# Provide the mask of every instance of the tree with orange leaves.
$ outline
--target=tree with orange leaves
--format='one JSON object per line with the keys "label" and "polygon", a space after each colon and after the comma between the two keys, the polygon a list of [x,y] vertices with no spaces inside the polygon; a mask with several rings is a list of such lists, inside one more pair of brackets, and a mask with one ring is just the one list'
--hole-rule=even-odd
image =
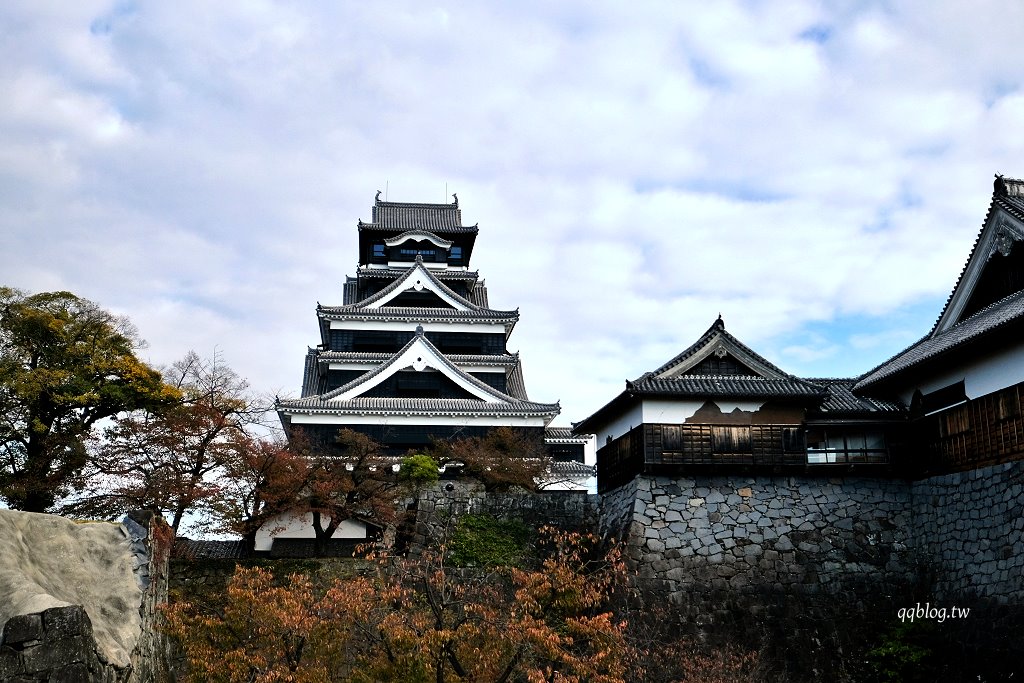
{"label": "tree with orange leaves", "polygon": [[187,603],[174,604],[167,612],[170,633],[181,641],[189,662],[191,680],[216,681],[423,681],[469,680],[501,682],[514,680],[612,683],[625,680],[631,651],[625,636],[626,627],[604,607],[623,570],[617,551],[599,554],[595,538],[545,529],[540,534],[547,555],[531,569],[501,568],[471,573],[446,563],[445,544],[417,558],[380,557],[377,575],[337,581],[325,590],[317,591],[307,577],[292,576],[287,585],[275,587],[269,571],[238,569],[229,589],[227,602],[217,614],[203,613]]}

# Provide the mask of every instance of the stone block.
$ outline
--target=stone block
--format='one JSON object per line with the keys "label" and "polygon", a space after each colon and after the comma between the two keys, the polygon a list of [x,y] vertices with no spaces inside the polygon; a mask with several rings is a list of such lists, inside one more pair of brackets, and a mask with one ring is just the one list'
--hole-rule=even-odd
{"label": "stone block", "polygon": [[92,639],[78,636],[56,640],[48,640],[45,645],[29,648],[22,652],[22,659],[25,671],[31,673],[47,671],[77,662],[85,662],[93,644]]}
{"label": "stone block", "polygon": [[23,671],[21,660],[19,653],[12,648],[0,645],[0,680],[5,681],[12,678]]}
{"label": "stone block", "polygon": [[42,613],[43,626],[46,632],[46,639],[51,640],[74,637],[79,635],[91,637],[92,633],[91,622],[83,607],[76,605],[71,606],[51,608]]}
{"label": "stone block", "polygon": [[713,490],[708,491],[706,496],[703,498],[710,504],[725,503],[725,497],[722,492],[716,489],[711,489]]}
{"label": "stone block", "polygon": [[90,680],[88,668],[85,663],[76,663],[66,667],[63,667],[56,672],[52,672],[47,680],[47,683],[80,683]]}
{"label": "stone block", "polygon": [[2,643],[8,645],[21,645],[26,642],[42,640],[43,636],[43,624],[41,614],[28,614],[11,617],[2,628]]}

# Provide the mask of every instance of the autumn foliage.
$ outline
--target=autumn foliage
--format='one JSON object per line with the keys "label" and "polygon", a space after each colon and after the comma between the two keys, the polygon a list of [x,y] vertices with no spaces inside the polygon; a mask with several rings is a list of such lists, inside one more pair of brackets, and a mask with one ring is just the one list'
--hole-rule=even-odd
{"label": "autumn foliage", "polygon": [[447,565],[443,546],[416,559],[381,556],[373,575],[339,581],[319,590],[306,576],[294,575],[278,586],[268,570],[238,568],[222,607],[213,613],[182,602],[167,609],[169,630],[185,647],[192,681],[410,681],[592,681],[604,683],[627,680],[631,653],[626,637],[626,626],[607,609],[607,599],[623,573],[619,552],[597,553],[595,538],[543,529],[540,534],[547,546],[546,557],[530,569],[502,568],[486,572],[471,572]]}

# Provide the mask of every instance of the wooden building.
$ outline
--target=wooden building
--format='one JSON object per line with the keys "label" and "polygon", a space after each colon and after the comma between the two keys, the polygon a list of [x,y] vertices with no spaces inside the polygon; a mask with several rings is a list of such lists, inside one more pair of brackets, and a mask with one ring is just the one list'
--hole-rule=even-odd
{"label": "wooden building", "polygon": [[996,182],[989,210],[968,261],[933,329],[916,343],[860,377],[845,379],[806,379],[787,374],[727,333],[721,317],[691,346],[660,367],[626,383],[625,391],[574,427],[577,431],[597,433],[598,488],[603,493],[622,485],[639,474],[752,473],[851,473],[918,478],[1024,459],[1024,421],[1020,400],[1024,389],[1024,203],[1024,181],[999,177]]}
{"label": "wooden building", "polygon": [[307,352],[301,397],[278,402],[278,411],[285,428],[298,427],[328,442],[342,426],[365,433],[397,455],[429,445],[432,440],[484,435],[494,427],[507,426],[543,437],[544,429],[559,412],[559,404],[530,401],[526,392],[519,355],[507,350],[507,341],[519,317],[518,311],[490,308],[485,282],[469,267],[479,227],[463,225],[457,198],[450,204],[401,203],[381,201],[378,193],[369,223],[358,222],[359,263],[355,275],[346,278],[341,305],[316,305],[321,342]]}
{"label": "wooden building", "polygon": [[721,316],[695,343],[655,370],[627,383],[623,392],[591,416],[574,426],[577,431],[597,434],[598,492],[612,490],[640,474],[708,474],[726,470],[756,473],[800,472],[815,466],[827,467],[830,473],[854,470],[886,474],[892,470],[892,448],[899,443],[905,411],[894,402],[858,397],[852,393],[853,380],[807,380],[790,375],[742,343],[726,330]]}
{"label": "wooden building", "polygon": [[1024,380],[1024,181],[997,176],[990,206],[970,256],[934,327],[922,339],[862,376],[853,389],[863,395],[888,395],[898,398],[909,410],[911,435],[910,466],[917,477],[972,469],[1024,458],[1024,421],[1020,409]]}

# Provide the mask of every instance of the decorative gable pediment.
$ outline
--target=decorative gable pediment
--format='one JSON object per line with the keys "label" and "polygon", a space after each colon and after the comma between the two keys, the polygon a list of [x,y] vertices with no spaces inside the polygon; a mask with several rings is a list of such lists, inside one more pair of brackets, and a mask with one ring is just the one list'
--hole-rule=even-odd
{"label": "decorative gable pediment", "polygon": [[992,202],[987,217],[966,265],[959,279],[930,335],[935,337],[988,306],[1008,296],[1024,289],[1024,182],[997,176]]}
{"label": "decorative gable pediment", "polygon": [[650,374],[654,379],[670,379],[687,376],[758,376],[767,379],[789,379],[789,375],[746,347],[726,331],[721,316],[709,330],[692,346]]}
{"label": "decorative gable pediment", "polygon": [[391,285],[358,305],[366,308],[375,309],[387,306],[402,294],[408,292],[432,292],[441,303],[441,307],[450,307],[459,311],[473,311],[479,309],[445,285],[424,266],[419,258],[415,264]]}
{"label": "decorative gable pediment", "polygon": [[383,242],[389,247],[395,247],[410,241],[427,241],[443,249],[450,249],[454,244],[452,241],[446,240],[431,232],[424,230],[411,230],[402,233],[392,238],[387,239]]}
{"label": "decorative gable pediment", "polygon": [[422,327],[418,327],[416,336],[397,354],[387,362],[324,396],[327,403],[347,401],[365,394],[398,372],[412,370],[418,372],[430,370],[439,372],[473,398],[486,403],[510,403],[514,400],[461,370],[449,360],[424,336]]}

